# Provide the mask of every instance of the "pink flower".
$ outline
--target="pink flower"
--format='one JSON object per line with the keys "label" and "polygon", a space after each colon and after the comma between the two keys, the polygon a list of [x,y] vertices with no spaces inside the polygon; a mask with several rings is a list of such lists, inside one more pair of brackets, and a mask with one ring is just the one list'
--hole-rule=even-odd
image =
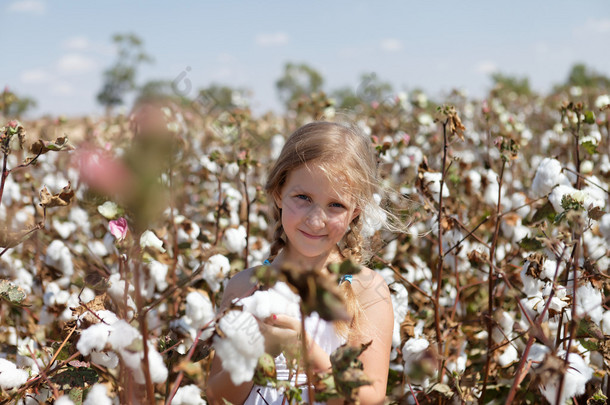
{"label": "pink flower", "polygon": [[20,123],[16,120],[12,120],[8,122],[8,126],[11,128],[16,128],[19,124]]}
{"label": "pink flower", "polygon": [[377,101],[373,101],[371,102],[371,106],[373,109],[377,109],[379,106],[379,102]]}
{"label": "pink flower", "polygon": [[111,220],[109,223],[109,231],[118,241],[122,241],[126,236],[128,230],[128,226],[127,222],[125,218],[122,217],[116,220]]}

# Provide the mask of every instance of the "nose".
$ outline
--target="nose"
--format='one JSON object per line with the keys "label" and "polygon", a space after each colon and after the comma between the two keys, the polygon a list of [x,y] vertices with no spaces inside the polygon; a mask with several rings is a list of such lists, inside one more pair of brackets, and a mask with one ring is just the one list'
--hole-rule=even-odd
{"label": "nose", "polygon": [[310,229],[314,230],[318,230],[324,227],[326,219],[326,215],[323,209],[317,205],[314,205],[309,211],[306,218],[305,222]]}

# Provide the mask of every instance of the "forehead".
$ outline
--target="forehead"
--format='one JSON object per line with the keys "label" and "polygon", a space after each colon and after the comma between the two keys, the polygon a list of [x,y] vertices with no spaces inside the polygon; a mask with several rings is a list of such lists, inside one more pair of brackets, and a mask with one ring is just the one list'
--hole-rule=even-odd
{"label": "forehead", "polygon": [[346,198],[353,191],[350,183],[346,175],[335,170],[330,170],[319,165],[315,164],[303,164],[289,173],[283,188],[287,191],[294,189],[300,189],[310,192],[316,192],[334,197]]}

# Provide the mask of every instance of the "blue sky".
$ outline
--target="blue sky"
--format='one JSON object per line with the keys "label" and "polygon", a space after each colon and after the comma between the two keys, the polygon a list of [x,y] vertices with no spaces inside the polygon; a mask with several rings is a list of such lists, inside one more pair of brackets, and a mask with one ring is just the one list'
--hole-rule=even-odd
{"label": "blue sky", "polygon": [[534,90],[543,91],[565,80],[571,65],[581,62],[610,77],[610,2],[603,0],[581,2],[560,0],[548,1],[515,0],[500,2],[477,0],[459,2],[444,0],[421,2],[397,1],[252,1],[96,1],[7,0],[0,3],[3,20],[0,43],[4,56],[0,65],[0,84],[37,100],[36,116],[43,113],[74,115],[103,112],[94,99],[101,86],[102,72],[116,60],[111,38],[114,33],[132,32],[143,38],[145,50],[154,57],[156,63],[142,67],[138,79],[139,84],[151,79],[174,79],[189,67],[188,77],[195,89],[215,83],[251,89],[253,96],[253,109],[257,112],[280,108],[274,85],[287,61],[307,63],[322,73],[327,91],[344,86],[358,87],[360,75],[375,71],[381,79],[391,82],[396,90],[424,89],[433,97],[448,93],[452,88],[459,88],[474,96],[481,96],[490,86],[490,73],[495,72],[528,77]]}

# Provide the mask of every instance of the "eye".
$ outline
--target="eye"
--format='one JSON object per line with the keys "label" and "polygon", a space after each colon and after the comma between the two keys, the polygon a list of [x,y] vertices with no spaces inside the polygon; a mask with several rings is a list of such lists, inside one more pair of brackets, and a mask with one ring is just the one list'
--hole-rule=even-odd
{"label": "eye", "polygon": [[299,195],[295,195],[295,198],[301,200],[306,201],[310,201],[310,197],[306,195],[302,194],[297,194]]}
{"label": "eye", "polygon": [[347,208],[342,204],[337,202],[335,202],[328,205],[332,208],[339,208],[343,209]]}

